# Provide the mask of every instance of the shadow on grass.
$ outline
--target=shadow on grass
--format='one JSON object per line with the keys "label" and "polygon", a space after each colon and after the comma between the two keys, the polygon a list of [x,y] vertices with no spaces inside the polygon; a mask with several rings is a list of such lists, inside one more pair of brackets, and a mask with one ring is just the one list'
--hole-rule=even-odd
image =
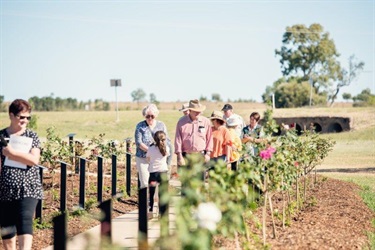
{"label": "shadow on grass", "polygon": [[369,168],[341,168],[323,169],[318,169],[317,172],[336,172],[349,173],[353,173],[366,172],[364,173],[374,172],[375,174],[375,167],[371,167]]}

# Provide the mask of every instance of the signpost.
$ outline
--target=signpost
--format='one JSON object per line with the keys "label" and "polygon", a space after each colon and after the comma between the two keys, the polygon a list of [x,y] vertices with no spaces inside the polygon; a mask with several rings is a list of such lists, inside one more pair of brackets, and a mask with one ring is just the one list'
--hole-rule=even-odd
{"label": "signpost", "polygon": [[118,110],[117,92],[117,87],[121,87],[121,79],[111,79],[110,81],[110,85],[111,87],[115,87],[115,91],[116,105],[116,122],[118,122],[119,121]]}

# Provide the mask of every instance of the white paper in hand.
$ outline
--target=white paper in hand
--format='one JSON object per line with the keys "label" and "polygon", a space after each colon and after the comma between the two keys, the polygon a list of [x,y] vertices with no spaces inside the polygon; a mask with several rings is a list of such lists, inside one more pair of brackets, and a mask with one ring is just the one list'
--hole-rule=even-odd
{"label": "white paper in hand", "polygon": [[[33,139],[29,137],[19,136],[15,135],[11,135],[10,137],[9,144],[15,150],[19,152],[25,153],[29,153],[31,149]],[[15,167],[17,168],[26,169],[27,167],[27,165],[13,160],[10,160],[7,156],[4,163],[5,166]]]}

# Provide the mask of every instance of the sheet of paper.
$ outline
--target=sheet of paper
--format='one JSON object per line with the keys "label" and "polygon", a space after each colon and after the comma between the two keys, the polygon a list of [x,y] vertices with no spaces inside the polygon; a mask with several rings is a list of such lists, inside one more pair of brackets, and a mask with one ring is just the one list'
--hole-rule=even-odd
{"label": "sheet of paper", "polygon": [[[29,137],[19,136],[15,135],[11,135],[9,141],[9,145],[15,150],[19,152],[25,153],[29,153],[31,149],[33,139]],[[15,167],[17,168],[26,169],[27,167],[27,165],[13,160],[10,160],[7,156],[4,163],[5,166]]]}

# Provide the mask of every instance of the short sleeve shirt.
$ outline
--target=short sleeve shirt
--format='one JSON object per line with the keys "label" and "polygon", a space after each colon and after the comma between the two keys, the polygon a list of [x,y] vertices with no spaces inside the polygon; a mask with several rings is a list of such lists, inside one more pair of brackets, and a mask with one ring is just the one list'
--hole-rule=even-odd
{"label": "short sleeve shirt", "polygon": [[[28,197],[38,199],[43,199],[43,194],[42,185],[39,173],[39,166],[29,166],[25,169],[10,167],[4,165],[5,157],[2,153],[2,146],[0,146],[1,165],[2,164],[0,176],[0,201],[8,201],[19,200]],[[33,139],[32,144],[32,148],[41,148],[41,144],[38,135],[34,132],[28,129],[27,128],[21,136],[29,137]],[[0,134],[6,138],[10,136],[5,129],[0,130]]]}
{"label": "short sleeve shirt", "polygon": [[156,121],[156,126],[152,129],[150,128],[145,120],[143,120],[137,124],[135,131],[135,135],[136,153],[136,157],[145,158],[146,158],[146,152],[140,149],[139,146],[142,142],[143,143],[148,146],[149,146],[154,142],[153,137],[154,134],[158,131],[163,131],[166,133],[168,142],[169,146],[170,144],[170,140],[168,136],[166,125],[162,122],[160,121]]}
{"label": "short sleeve shirt", "polygon": [[150,173],[159,172],[164,172],[168,171],[167,158],[170,154],[170,149],[167,145],[166,149],[166,153],[167,152],[165,156],[162,155],[158,147],[154,145],[150,146],[145,156],[150,158],[150,163],[148,169]]}

